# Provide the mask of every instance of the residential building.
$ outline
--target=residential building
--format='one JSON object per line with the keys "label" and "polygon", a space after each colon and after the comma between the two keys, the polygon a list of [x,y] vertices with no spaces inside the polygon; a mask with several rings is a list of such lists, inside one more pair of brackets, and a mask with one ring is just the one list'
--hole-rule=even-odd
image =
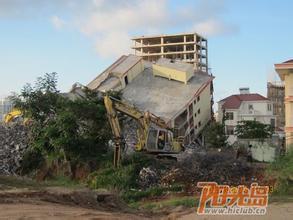
{"label": "residential building", "polygon": [[176,132],[175,136],[181,136],[185,137],[185,143],[188,144],[196,138],[207,123],[211,120],[212,114],[212,83],[213,77],[205,73],[194,71],[192,64],[172,60],[164,58],[159,59],[156,63],[152,63],[144,60],[140,57],[133,55],[128,55],[120,58],[109,67],[101,74],[88,84],[87,87],[93,90],[104,92],[112,90],[121,92],[123,100],[136,107],[143,112],[148,111],[164,120]]}
{"label": "residential building", "polygon": [[263,96],[259,94],[255,93],[250,93],[248,88],[240,88],[240,94],[232,95],[218,102],[218,115],[219,121],[224,121],[226,134],[230,135],[229,136],[228,141],[231,145],[237,140],[236,136],[234,132],[238,122],[242,121],[251,120],[255,120],[265,124],[268,124],[275,127],[275,123],[276,119],[275,115],[273,113],[273,104],[270,100]]}
{"label": "residential building", "polygon": [[5,98],[4,99],[0,99],[0,122],[4,120],[5,115],[11,111],[13,107],[12,103],[9,99]]}
{"label": "residential building", "polygon": [[150,36],[146,36],[136,37],[132,39],[134,43],[133,47],[135,55],[140,56],[145,60],[150,62],[156,61],[160,58],[166,58],[174,60],[181,60],[181,61],[193,64],[194,69],[198,71],[208,72],[208,60],[207,39],[203,38],[203,37],[196,33],[186,33],[184,34],[160,35]]}
{"label": "residential building", "polygon": [[281,80],[285,82],[285,133],[286,149],[289,150],[289,149],[293,149],[293,59],[289,60],[279,64],[275,64],[275,68],[276,72],[280,75]]}
{"label": "residential building", "polygon": [[267,97],[273,104],[273,113],[276,117],[276,129],[280,131],[284,131],[285,123],[285,106],[284,102],[285,94],[285,86],[283,82],[268,82],[267,85]]}

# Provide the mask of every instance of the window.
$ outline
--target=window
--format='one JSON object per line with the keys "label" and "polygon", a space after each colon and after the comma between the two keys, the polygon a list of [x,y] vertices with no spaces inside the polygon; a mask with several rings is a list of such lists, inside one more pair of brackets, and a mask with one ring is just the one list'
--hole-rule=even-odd
{"label": "window", "polygon": [[196,98],[194,101],[194,105],[196,105]]}
{"label": "window", "polygon": [[270,121],[271,127],[274,128],[275,128],[275,119],[271,118]]}
{"label": "window", "polygon": [[187,118],[187,109],[183,112],[177,117],[176,118],[174,122],[175,123],[175,127],[180,127],[186,122]]}
{"label": "window", "polygon": [[234,127],[232,126],[228,126],[227,125],[226,130],[227,135],[233,135],[234,133]]}
{"label": "window", "polygon": [[198,114],[200,114],[200,109],[198,109]]}
{"label": "window", "polygon": [[253,110],[253,105],[251,104],[249,104],[248,107],[249,110]]}
{"label": "window", "polygon": [[272,111],[272,107],[271,104],[267,104],[267,109],[268,111]]}
{"label": "window", "polygon": [[192,102],[189,106],[189,115],[192,115],[193,111],[193,107]]}
{"label": "window", "polygon": [[232,112],[226,112],[226,119],[229,120],[234,120],[234,113]]}
{"label": "window", "polygon": [[198,122],[198,127],[201,127],[201,121]]}
{"label": "window", "polygon": [[128,85],[128,79],[127,74],[124,78],[125,84],[126,85]]}
{"label": "window", "polygon": [[197,116],[196,112],[195,114],[194,112],[194,118],[198,117]]}
{"label": "window", "polygon": [[200,101],[200,96],[197,97],[197,102]]}
{"label": "window", "polygon": [[194,121],[192,116],[189,120],[190,127],[193,127],[194,125]]}

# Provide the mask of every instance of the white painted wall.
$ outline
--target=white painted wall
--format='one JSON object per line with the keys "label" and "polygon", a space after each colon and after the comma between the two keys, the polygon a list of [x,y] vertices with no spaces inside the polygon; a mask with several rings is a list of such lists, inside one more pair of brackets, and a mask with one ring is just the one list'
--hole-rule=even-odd
{"label": "white painted wall", "polygon": [[[242,120],[246,121],[247,120],[255,120],[265,124],[271,124],[271,119],[275,119],[276,121],[276,116],[273,115],[273,105],[271,101],[267,100],[259,101],[243,101],[240,106],[239,109],[226,109],[225,112],[233,112],[234,118],[233,116],[233,120],[226,120],[225,122],[225,126],[237,126],[238,122],[242,121]],[[218,116],[219,122],[221,122],[223,118],[223,113],[222,106],[225,102],[219,102],[218,105],[219,113],[218,111]],[[237,139],[235,135],[229,135],[228,142],[230,144],[234,144]],[[252,110],[249,109],[249,105],[250,105],[254,106]],[[268,108],[268,104],[272,106],[269,110]]]}

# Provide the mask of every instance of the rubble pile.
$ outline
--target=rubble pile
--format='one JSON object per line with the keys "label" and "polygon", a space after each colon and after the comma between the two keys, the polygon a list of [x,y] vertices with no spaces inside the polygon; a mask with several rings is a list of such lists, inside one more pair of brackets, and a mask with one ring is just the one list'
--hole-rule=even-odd
{"label": "rubble pile", "polygon": [[25,150],[27,149],[28,145],[28,128],[21,124],[12,124],[8,125],[0,124],[0,175],[7,175],[16,174],[19,167]]}
{"label": "rubble pile", "polygon": [[236,160],[235,156],[231,153],[219,152],[193,154],[185,158],[185,160],[179,162],[161,177],[161,184],[165,186],[174,184],[175,183],[179,183],[192,188],[196,188],[197,182],[204,181],[208,181],[217,182],[218,184],[237,185],[241,184],[248,185],[252,183],[255,179],[256,170],[249,164],[244,161]]}
{"label": "rubble pile", "polygon": [[145,189],[151,187],[158,185],[159,177],[156,171],[150,167],[146,167],[141,169],[139,175],[139,181],[138,181],[141,188]]}
{"label": "rubble pile", "polygon": [[138,141],[137,136],[138,123],[133,119],[127,116],[126,116],[121,120],[122,122],[122,127],[123,127],[122,131],[126,147],[126,154],[130,154],[134,152],[135,146]]}

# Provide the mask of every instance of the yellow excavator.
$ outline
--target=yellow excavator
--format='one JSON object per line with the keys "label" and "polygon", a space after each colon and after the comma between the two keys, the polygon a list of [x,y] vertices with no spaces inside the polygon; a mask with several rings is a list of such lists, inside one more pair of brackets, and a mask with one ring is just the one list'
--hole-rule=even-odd
{"label": "yellow excavator", "polygon": [[16,108],[12,109],[13,110],[4,116],[4,121],[6,124],[12,122],[19,121],[17,120],[22,120],[23,113],[18,109],[14,109]]}
{"label": "yellow excavator", "polygon": [[114,165],[115,167],[119,166],[120,162],[121,153],[121,149],[124,144],[123,140],[118,116],[118,112],[126,115],[136,120],[138,123],[137,135],[138,141],[136,144],[136,151],[146,151],[146,152],[164,155],[168,155],[181,152],[183,149],[183,137],[174,137],[172,130],[165,122],[165,121],[149,112],[142,112],[133,106],[131,106],[127,103],[110,96],[106,94],[104,97],[104,102],[108,117],[114,137],[115,146],[114,153]]}

